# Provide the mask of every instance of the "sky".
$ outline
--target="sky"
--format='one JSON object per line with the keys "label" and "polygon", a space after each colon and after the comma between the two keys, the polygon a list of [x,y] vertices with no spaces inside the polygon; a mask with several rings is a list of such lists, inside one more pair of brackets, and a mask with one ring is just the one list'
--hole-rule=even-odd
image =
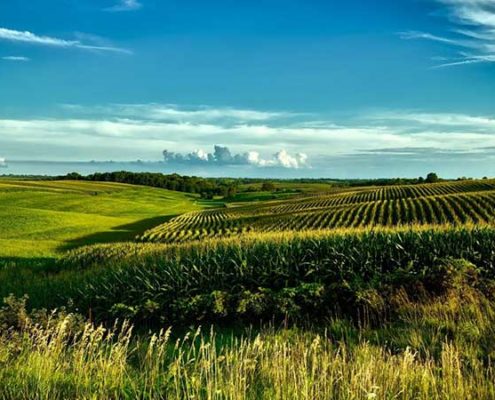
{"label": "sky", "polygon": [[50,169],[90,171],[95,169],[119,167],[212,176],[364,178],[424,176],[432,170],[445,177],[472,176],[495,176],[495,0],[320,0],[1,0],[0,11],[0,173],[50,173]]}

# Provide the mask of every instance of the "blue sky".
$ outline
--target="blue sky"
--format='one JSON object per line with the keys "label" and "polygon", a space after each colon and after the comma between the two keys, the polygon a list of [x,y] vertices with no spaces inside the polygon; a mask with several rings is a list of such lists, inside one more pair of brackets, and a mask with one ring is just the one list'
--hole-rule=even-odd
{"label": "blue sky", "polygon": [[473,175],[495,175],[495,118],[493,114],[495,94],[495,0],[385,0],[379,1],[249,0],[177,1],[159,0],[5,0],[0,3],[0,165],[22,160],[76,161],[93,160],[163,160],[163,149],[168,151],[164,170],[207,175],[367,177],[423,175],[433,169],[445,176]]}

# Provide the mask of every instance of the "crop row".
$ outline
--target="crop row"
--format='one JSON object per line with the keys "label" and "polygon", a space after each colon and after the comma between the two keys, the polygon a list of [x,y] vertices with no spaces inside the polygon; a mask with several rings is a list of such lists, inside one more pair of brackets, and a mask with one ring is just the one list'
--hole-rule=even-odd
{"label": "crop row", "polygon": [[141,240],[171,243],[218,236],[225,237],[250,231],[265,232],[343,228],[357,228],[377,226],[466,224],[491,223],[495,220],[495,190],[488,190],[492,184],[472,181],[466,184],[455,183],[448,185],[421,185],[383,188],[367,191],[324,196],[317,198],[313,197],[282,202],[274,202],[185,214],[145,233]]}

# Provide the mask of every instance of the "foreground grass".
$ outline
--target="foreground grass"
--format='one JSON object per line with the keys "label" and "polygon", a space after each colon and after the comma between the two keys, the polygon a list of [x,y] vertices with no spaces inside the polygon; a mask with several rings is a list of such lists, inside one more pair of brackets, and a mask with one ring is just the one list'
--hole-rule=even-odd
{"label": "foreground grass", "polygon": [[0,397],[4,399],[237,399],[364,399],[495,399],[494,341],[495,337],[495,310],[493,304],[477,291],[464,287],[449,292],[443,296],[423,302],[413,302],[403,296],[397,300],[397,314],[393,322],[382,322],[378,328],[364,323],[354,324],[345,319],[330,319],[318,332],[293,329],[264,329],[257,333],[246,333],[239,336],[198,330],[176,339],[168,329],[149,336],[135,335],[131,326],[125,324],[109,329],[82,322],[79,317],[62,313],[27,315],[21,302],[12,301],[0,314],[15,326],[9,330],[3,329],[0,338]]}
{"label": "foreground grass", "polygon": [[137,235],[152,227],[162,223],[172,216],[189,211],[199,210],[203,207],[191,196],[181,193],[164,190],[120,184],[106,183],[59,181],[20,181],[0,179],[0,257],[57,257],[65,250],[87,244],[132,240]]}

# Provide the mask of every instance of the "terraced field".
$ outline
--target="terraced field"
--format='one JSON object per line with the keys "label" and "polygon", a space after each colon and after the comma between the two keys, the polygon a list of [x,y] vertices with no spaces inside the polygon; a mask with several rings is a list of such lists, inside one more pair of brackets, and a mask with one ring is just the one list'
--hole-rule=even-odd
{"label": "terraced field", "polygon": [[341,228],[361,228],[377,226],[482,224],[495,222],[495,180],[466,181],[429,184],[347,189],[339,192],[310,194],[291,200],[262,202],[234,206],[218,209],[187,213],[146,232],[140,239],[144,241],[171,243],[213,237],[227,237],[246,232],[266,232],[311,230]]}

